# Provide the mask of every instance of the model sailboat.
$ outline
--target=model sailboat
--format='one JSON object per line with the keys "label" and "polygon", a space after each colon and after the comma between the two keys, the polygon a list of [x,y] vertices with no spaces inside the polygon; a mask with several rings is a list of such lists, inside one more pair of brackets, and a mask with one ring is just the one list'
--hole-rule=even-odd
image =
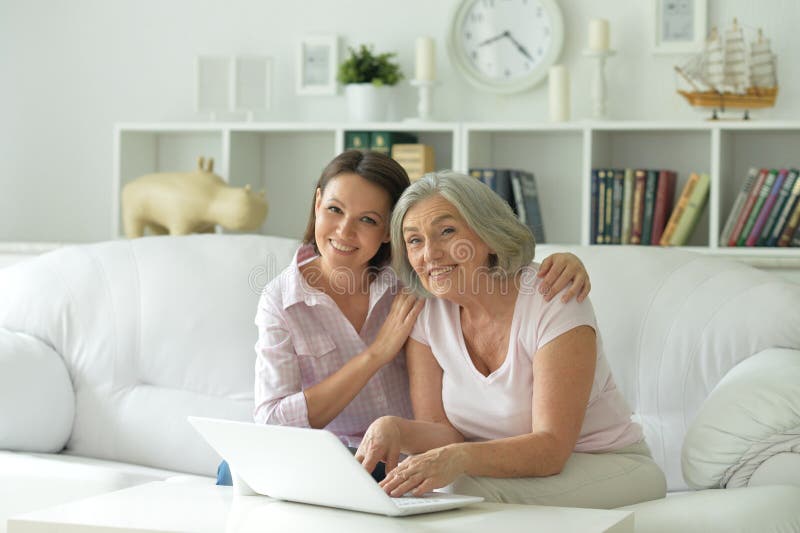
{"label": "model sailboat", "polygon": [[732,26],[722,37],[714,27],[707,40],[703,53],[690,59],[688,63],[682,67],[675,67],[676,71],[688,82],[692,90],[677,90],[693,106],[713,109],[712,119],[718,118],[717,112],[730,108],[744,110],[744,119],[749,118],[748,110],[774,106],[778,90],[775,71],[775,57],[771,51],[769,42],[759,29],[757,41],[750,44],[748,52],[742,30],[735,18]]}

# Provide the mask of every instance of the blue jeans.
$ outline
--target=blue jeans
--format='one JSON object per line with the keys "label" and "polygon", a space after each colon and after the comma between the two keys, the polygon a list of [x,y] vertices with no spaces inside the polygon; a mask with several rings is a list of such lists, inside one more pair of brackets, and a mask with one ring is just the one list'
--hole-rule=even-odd
{"label": "blue jeans", "polygon": [[[230,469],[228,463],[223,460],[218,467],[216,485],[228,486],[232,486],[232,479]],[[379,462],[371,474],[374,479],[378,482],[384,479],[386,475],[385,470],[385,463]],[[355,448],[348,448],[354,455],[356,451]]]}

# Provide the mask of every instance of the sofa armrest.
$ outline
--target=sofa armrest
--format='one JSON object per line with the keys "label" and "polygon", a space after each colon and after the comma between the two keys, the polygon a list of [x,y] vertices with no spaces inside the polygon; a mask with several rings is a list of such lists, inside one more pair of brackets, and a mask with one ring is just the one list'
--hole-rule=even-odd
{"label": "sofa armrest", "polygon": [[72,431],[75,409],[75,396],[71,381],[62,359],[52,348],[32,336],[0,328],[0,449],[35,452],[57,452],[63,448]]}
{"label": "sofa armrest", "polygon": [[[687,432],[682,451],[682,468],[685,481],[693,488],[726,488],[749,486],[755,472],[760,470],[757,484],[785,482],[786,476],[770,480],[769,468],[763,468],[771,459],[780,457],[782,464],[795,465],[789,468],[800,468],[800,369],[800,350],[784,349],[767,349],[743,361],[726,374],[707,398]],[[800,471],[791,478],[800,486]]]}

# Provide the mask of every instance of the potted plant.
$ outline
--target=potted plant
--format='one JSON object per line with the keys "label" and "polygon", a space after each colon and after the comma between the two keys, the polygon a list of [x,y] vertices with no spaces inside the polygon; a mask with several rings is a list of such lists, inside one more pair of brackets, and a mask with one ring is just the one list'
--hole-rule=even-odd
{"label": "potted plant", "polygon": [[339,67],[337,79],[341,83],[345,85],[345,92],[348,104],[349,117],[351,121],[380,121],[386,119],[391,87],[398,83],[404,77],[398,63],[394,61],[395,53],[385,53],[375,54],[370,46],[361,44],[357,50],[349,47],[349,55]]}

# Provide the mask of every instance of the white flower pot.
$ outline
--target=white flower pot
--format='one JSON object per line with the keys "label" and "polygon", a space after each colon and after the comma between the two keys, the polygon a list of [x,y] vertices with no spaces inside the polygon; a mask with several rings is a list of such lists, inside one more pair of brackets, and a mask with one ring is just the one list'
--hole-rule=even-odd
{"label": "white flower pot", "polygon": [[351,122],[377,122],[386,120],[387,116],[390,97],[391,87],[387,86],[376,86],[370,83],[363,83],[359,84],[346,84],[345,91],[347,101],[348,117]]}

